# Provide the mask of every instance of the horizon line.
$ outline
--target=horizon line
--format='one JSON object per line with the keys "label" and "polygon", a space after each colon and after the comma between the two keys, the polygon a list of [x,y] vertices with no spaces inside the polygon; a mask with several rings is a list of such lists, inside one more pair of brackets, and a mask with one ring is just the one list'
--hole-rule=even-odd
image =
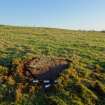
{"label": "horizon line", "polygon": [[105,31],[105,29],[100,29],[92,28],[88,29],[90,28],[79,28],[75,27],[74,29],[74,27],[60,26],[49,26],[43,25],[45,26],[41,25],[37,26],[39,25],[30,25],[32,24],[28,25],[27,23],[27,25],[19,24],[0,24],[0,26],[5,26],[18,27],[24,27],[29,28],[27,27],[32,28],[50,28],[63,29],[69,30],[82,31]]}

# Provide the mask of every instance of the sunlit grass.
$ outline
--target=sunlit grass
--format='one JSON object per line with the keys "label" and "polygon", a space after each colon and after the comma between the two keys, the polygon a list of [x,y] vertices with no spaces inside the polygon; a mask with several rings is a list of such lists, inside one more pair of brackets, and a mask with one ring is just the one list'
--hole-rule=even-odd
{"label": "sunlit grass", "polygon": [[[54,105],[105,105],[105,70],[105,34],[104,32],[100,32],[90,31],[92,32],[80,31],[67,30],[44,28],[32,28],[4,26],[1,25],[0,28],[0,80],[7,78],[9,80],[5,83],[7,84],[0,85],[0,105],[9,105],[13,103],[13,104],[18,105],[47,105],[45,104]],[[18,81],[19,77],[18,73],[14,76],[12,77],[2,77],[2,75],[8,72],[8,70],[16,71],[17,68],[21,69],[21,66],[19,66],[21,60],[25,59],[29,59],[36,56],[51,56],[64,57],[70,59],[72,62],[69,68],[63,72],[57,80],[61,81],[45,94],[41,89],[38,93],[39,87],[33,87],[33,93],[35,93],[30,95],[30,93],[26,91],[28,91],[32,88],[27,83],[23,85],[24,84],[19,84],[17,85],[16,81]],[[8,92],[9,90],[13,90],[13,92],[11,96],[10,97]],[[24,93],[24,95],[21,91],[22,87],[26,89]]]}

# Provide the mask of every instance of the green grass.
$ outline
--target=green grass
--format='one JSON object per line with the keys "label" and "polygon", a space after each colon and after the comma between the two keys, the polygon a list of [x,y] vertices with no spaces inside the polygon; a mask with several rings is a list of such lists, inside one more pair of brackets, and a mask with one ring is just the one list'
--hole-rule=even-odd
{"label": "green grass", "polygon": [[82,60],[88,63],[92,62],[94,63],[98,63],[105,62],[105,33],[97,32],[85,32],[77,31],[61,30],[57,29],[39,28],[21,28],[15,27],[1,26],[0,29],[0,58],[6,58],[11,59],[14,57],[25,57],[36,54],[39,55],[43,55],[60,56],[64,56],[68,57],[73,55],[74,54],[80,56]]}
{"label": "green grass", "polygon": [[[29,105],[43,105],[41,104],[46,105],[48,104],[53,105],[53,104],[58,105],[101,105],[99,104],[105,105],[105,98],[104,100],[105,92],[105,60],[105,34],[104,32],[86,31],[78,31],[59,29],[52,28],[28,27],[17,27],[0,25],[0,74],[4,73],[10,70],[11,62],[14,61],[22,59],[27,59],[31,58],[35,56],[51,56],[63,57],[68,58],[73,60],[73,62],[71,65],[70,70],[74,69],[77,75],[73,74],[72,75],[67,72],[61,75],[61,78],[58,78],[61,80],[61,84],[58,84],[58,86],[53,87],[52,91],[50,91],[46,94],[40,92],[31,96],[31,97],[27,95],[26,98],[25,98],[15,105],[26,105],[25,103],[29,102]],[[0,105],[9,105],[15,102],[10,103],[6,100],[2,100],[3,94],[4,96],[6,92],[11,86],[7,84],[0,86]],[[98,86],[100,93],[100,89],[103,94],[102,98],[95,90]],[[67,81],[65,80],[65,76],[69,77]],[[97,80],[99,85],[95,85]],[[50,98],[50,102],[48,101]]]}
{"label": "green grass", "polygon": [[103,64],[105,61],[105,33],[99,32],[87,32],[64,30],[57,29],[41,28],[26,28],[3,26],[1,26],[0,29],[0,56],[1,60],[6,59],[7,61],[7,62],[11,59],[15,57],[23,57],[34,56],[34,54],[41,55],[60,56],[68,57],[74,55],[80,56],[81,60],[87,63],[99,63],[103,65]]}

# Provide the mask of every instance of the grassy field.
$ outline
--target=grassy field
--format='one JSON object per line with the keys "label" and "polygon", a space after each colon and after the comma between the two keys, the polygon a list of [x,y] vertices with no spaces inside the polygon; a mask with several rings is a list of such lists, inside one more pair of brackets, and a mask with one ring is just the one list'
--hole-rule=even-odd
{"label": "grassy field", "polygon": [[[0,70],[2,75],[3,70],[9,70],[9,67],[14,59],[27,59],[31,58],[35,56],[52,56],[69,58],[69,59],[73,60],[73,64],[71,65],[70,70],[63,74],[62,75],[59,79],[60,79],[64,82],[62,86],[62,83],[54,87],[53,87],[52,91],[49,92],[45,94],[44,93],[39,91],[35,94],[31,96],[30,103],[28,102],[29,96],[25,93],[24,97],[26,98],[21,101],[22,102],[17,103],[13,100],[9,102],[1,98],[4,93],[3,94],[3,89],[6,90],[4,85],[0,87],[0,105],[10,105],[14,103],[17,105],[105,105],[105,98],[104,100],[105,92],[105,70],[104,72],[105,66],[105,34],[104,32],[100,32],[90,31],[91,32],[83,31],[78,31],[68,30],[49,28],[36,28],[22,27],[2,26],[1,24],[0,29]],[[63,81],[63,79],[68,75],[69,73],[69,75],[68,79]],[[98,93],[99,90],[99,95]]]}
{"label": "grassy field", "polygon": [[68,57],[74,55],[75,55],[79,56],[81,60],[87,63],[99,63],[101,64],[105,62],[105,33],[99,32],[83,32],[77,31],[61,30],[57,29],[41,28],[24,28],[4,26],[0,26],[0,56],[1,60],[3,59],[7,59],[7,61],[15,57],[23,57],[34,56],[35,54],[40,55],[60,56]]}

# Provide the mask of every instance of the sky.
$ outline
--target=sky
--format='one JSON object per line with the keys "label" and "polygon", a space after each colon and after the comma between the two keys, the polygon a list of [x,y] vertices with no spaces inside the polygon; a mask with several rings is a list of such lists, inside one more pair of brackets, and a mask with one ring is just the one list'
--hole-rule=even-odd
{"label": "sky", "polygon": [[73,29],[77,29],[96,30],[105,30],[105,0],[0,0],[0,24],[15,25],[29,26],[44,27],[54,27],[61,28]]}

